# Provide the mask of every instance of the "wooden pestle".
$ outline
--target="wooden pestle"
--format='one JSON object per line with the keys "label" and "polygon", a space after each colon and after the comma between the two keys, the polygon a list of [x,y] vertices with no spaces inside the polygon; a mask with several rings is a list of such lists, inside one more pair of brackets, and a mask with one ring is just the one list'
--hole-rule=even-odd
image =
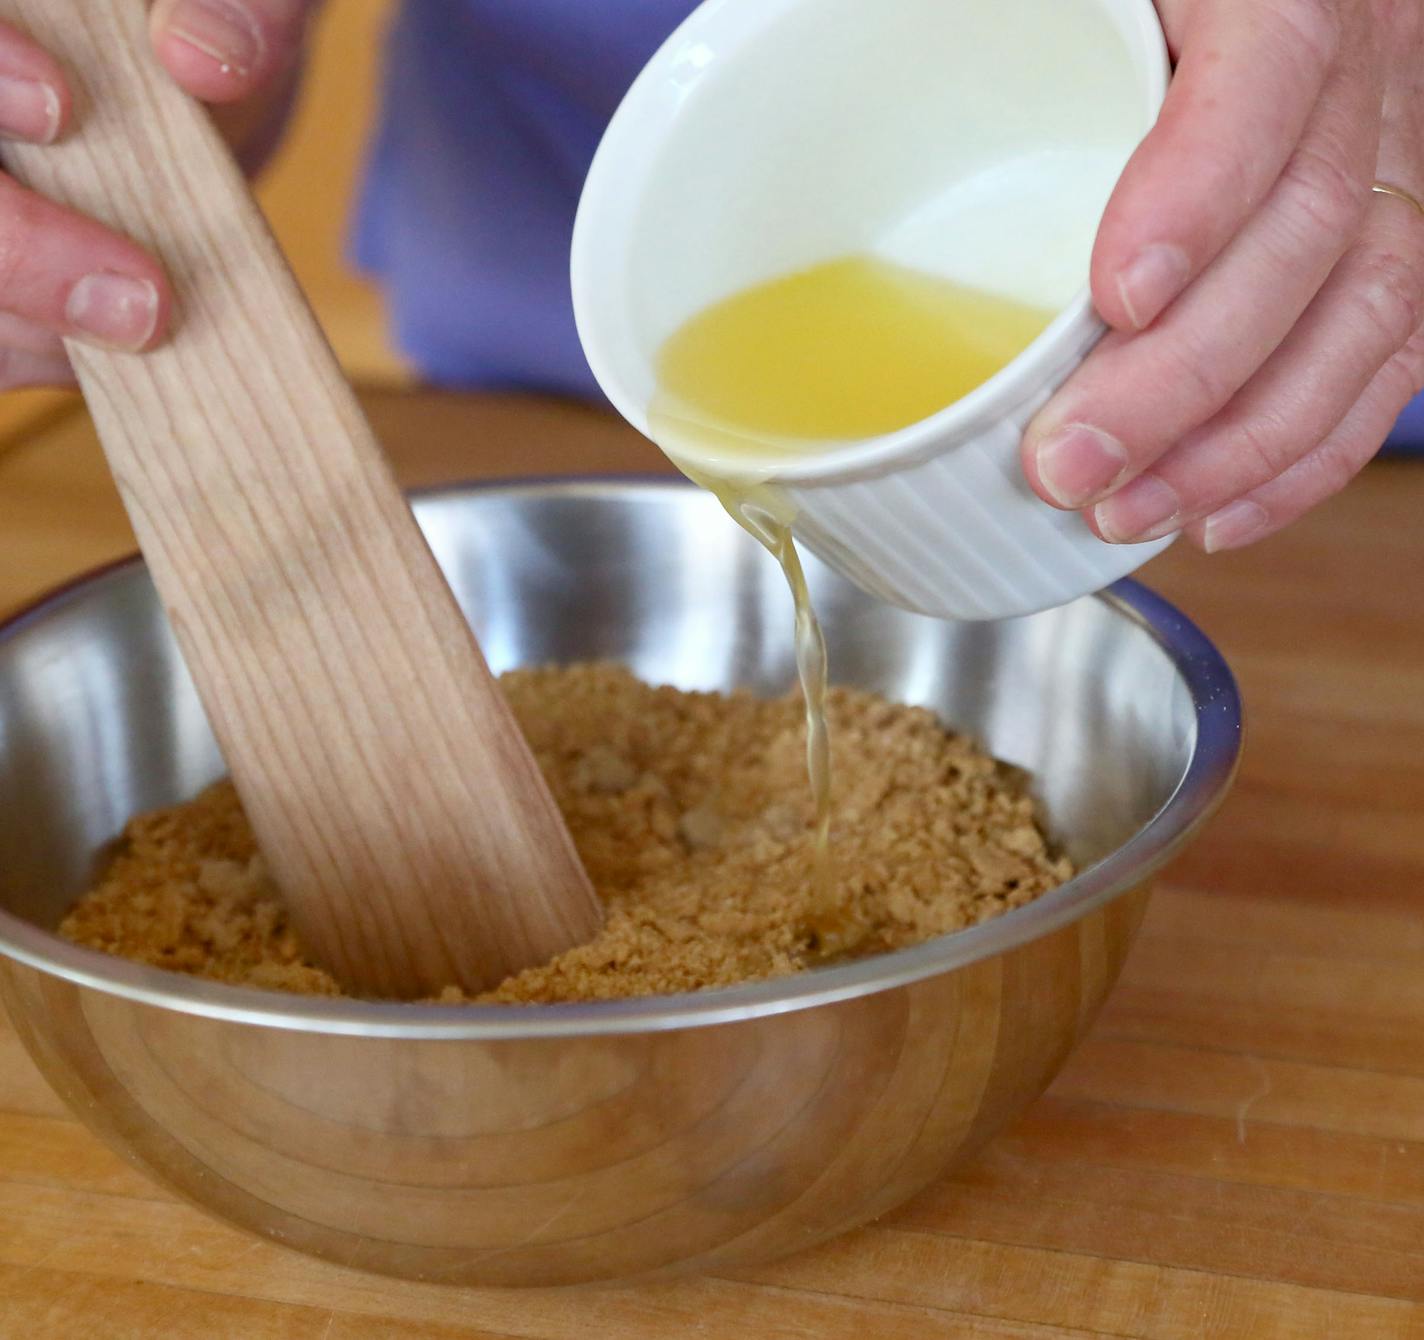
{"label": "wooden pestle", "polygon": [[237,169],[202,108],[179,91],[151,54],[144,0],[0,0],[0,14],[35,36],[64,63],[76,89],[76,129],[54,147],[6,146],[4,161],[25,184],[133,236],[163,261],[178,297],[173,337],[157,351],[133,356],[69,342],[69,352],[154,580],[266,857],[305,942],[346,988],[362,994],[425,996],[452,982],[475,991],[593,936],[602,913],[555,804],[315,319]]}

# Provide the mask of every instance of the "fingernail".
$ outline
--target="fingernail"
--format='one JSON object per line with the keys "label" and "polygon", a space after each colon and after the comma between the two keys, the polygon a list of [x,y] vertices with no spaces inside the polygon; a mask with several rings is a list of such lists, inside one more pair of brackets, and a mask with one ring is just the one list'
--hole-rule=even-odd
{"label": "fingernail", "polygon": [[1203,524],[1202,545],[1207,554],[1242,546],[1258,536],[1269,526],[1270,518],[1265,509],[1251,499],[1237,499],[1210,515]]}
{"label": "fingernail", "polygon": [[58,135],[61,109],[58,93],[50,85],[37,81],[0,77],[0,133],[7,137],[43,144],[51,143]]}
{"label": "fingernail", "polygon": [[1128,457],[1125,448],[1112,436],[1088,425],[1074,424],[1059,430],[1038,447],[1036,457],[1038,473],[1043,486],[1060,506],[1074,509],[1082,507],[1111,488],[1127,467]]}
{"label": "fingernail", "polygon": [[1104,538],[1114,543],[1144,542],[1160,538],[1180,528],[1180,501],[1175,490],[1157,475],[1145,474],[1137,478],[1112,497],[1101,503],[1094,510],[1094,518]]}
{"label": "fingernail", "polygon": [[1117,282],[1121,299],[1134,328],[1140,330],[1149,325],[1180,292],[1190,276],[1190,261],[1183,251],[1173,245],[1155,244],[1143,249],[1118,275]]}
{"label": "fingernail", "polygon": [[226,0],[180,0],[169,20],[165,31],[215,60],[227,71],[245,75],[256,65],[262,54],[263,45],[261,33],[252,15],[242,6]]}
{"label": "fingernail", "polygon": [[112,272],[99,272],[82,277],[72,288],[66,306],[66,317],[75,330],[104,345],[128,351],[139,351],[152,338],[158,317],[159,299],[157,289],[151,282]]}

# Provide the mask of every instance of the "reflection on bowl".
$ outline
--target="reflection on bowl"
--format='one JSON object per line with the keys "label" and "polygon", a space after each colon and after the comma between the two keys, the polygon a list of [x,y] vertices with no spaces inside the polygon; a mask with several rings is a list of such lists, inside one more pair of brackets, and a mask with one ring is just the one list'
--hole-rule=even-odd
{"label": "reflection on bowl", "polygon": [[[1033,905],[910,950],[786,979],[693,996],[543,1007],[428,1007],[287,997],[205,983],[110,958],[63,942],[51,932],[129,815],[193,795],[223,767],[143,566],[134,560],[57,593],[0,632],[0,992],[31,1055],[84,1122],[159,1181],[231,1223],[346,1265],[415,1278],[470,1284],[548,1284],[725,1269],[786,1254],[888,1211],[992,1136],[1048,1085],[1112,987],[1145,904],[1148,879],[1222,800],[1238,756],[1239,699],[1221,656],[1176,610],[1132,583],[1048,613],[995,625],[942,624],[879,604],[819,565],[809,572],[831,645],[833,678],[928,707],[1037,777],[1043,805],[1082,873]],[[787,597],[777,568],[706,496],[681,484],[575,483],[447,489],[418,501],[418,515],[496,671],[526,663],[611,657],[647,679],[688,688],[784,691],[793,676]]]}

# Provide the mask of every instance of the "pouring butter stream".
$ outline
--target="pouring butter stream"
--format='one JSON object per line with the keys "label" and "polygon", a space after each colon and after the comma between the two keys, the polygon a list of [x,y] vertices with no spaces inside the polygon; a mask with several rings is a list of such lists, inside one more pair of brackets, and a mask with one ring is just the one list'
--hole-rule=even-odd
{"label": "pouring butter stream", "polygon": [[731,516],[775,557],[787,578],[795,608],[796,661],[806,707],[808,772],[815,811],[815,908],[808,927],[818,953],[829,958],[854,948],[857,931],[836,880],[831,844],[832,798],[831,752],[825,716],[827,649],[793,538],[795,507],[775,481],[779,465],[900,429],[932,415],[976,388],[1018,355],[1048,325],[1053,313],[870,255],[843,256],[748,288],[696,314],[666,339],[657,356],[657,390],[648,412],[651,436],[685,473],[717,496]]}

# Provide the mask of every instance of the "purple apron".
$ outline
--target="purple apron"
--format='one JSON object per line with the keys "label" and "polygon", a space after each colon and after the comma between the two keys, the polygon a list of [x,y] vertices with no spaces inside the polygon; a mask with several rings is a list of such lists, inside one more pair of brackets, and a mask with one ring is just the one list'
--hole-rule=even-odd
{"label": "purple apron", "polygon": [[[430,382],[455,387],[522,388],[601,398],[578,344],[572,314],[567,266],[573,219],[582,183],[603,128],[638,70],[694,5],[696,0],[406,0],[390,34],[383,111],[360,205],[355,242],[357,264],[380,279],[387,291],[397,345]],[[1424,399],[1403,414],[1391,443],[1405,450],[1424,451]]]}

